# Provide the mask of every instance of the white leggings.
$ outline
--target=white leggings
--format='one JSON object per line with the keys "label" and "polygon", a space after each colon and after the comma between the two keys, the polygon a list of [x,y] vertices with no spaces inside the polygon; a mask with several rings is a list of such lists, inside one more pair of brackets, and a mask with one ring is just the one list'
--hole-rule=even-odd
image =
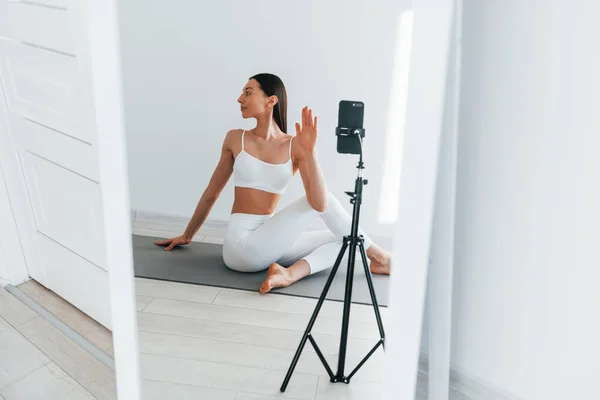
{"label": "white leggings", "polygon": [[[338,255],[345,236],[351,234],[351,217],[336,198],[329,191],[327,208],[323,213],[313,209],[304,195],[274,214],[262,215],[231,213],[223,248],[223,258],[226,265],[231,269],[242,272],[256,272],[266,269],[274,262],[287,267],[302,259],[306,260],[310,266],[311,274],[332,267]],[[317,215],[322,218],[329,230],[304,232]],[[359,232],[364,238],[365,250],[371,246],[372,241],[359,227]]]}

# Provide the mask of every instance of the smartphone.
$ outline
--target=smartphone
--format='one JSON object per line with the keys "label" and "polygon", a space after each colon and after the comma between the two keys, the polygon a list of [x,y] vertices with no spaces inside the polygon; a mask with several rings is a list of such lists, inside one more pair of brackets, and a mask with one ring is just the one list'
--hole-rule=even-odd
{"label": "smartphone", "polygon": [[347,154],[361,154],[361,144],[357,135],[360,134],[361,138],[364,138],[363,119],[364,121],[364,103],[359,101],[342,100],[339,104],[338,121],[338,126],[336,130],[336,135],[338,136],[337,145],[337,149],[338,153]]}

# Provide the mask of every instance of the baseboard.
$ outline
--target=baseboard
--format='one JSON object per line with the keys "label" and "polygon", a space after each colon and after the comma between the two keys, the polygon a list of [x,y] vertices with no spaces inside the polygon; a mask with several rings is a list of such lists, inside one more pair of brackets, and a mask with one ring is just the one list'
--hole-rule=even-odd
{"label": "baseboard", "polygon": [[[164,231],[171,233],[183,232],[186,228],[189,221],[190,217],[172,215],[158,212],[141,210],[132,210],[131,215],[132,221],[136,227],[149,230]],[[207,218],[203,224],[197,234],[197,236],[205,236],[224,237],[227,229],[227,220]],[[391,249],[392,243],[392,238],[375,235],[369,235],[373,240],[385,249]],[[316,219],[314,223],[308,227],[308,230],[318,230],[326,228],[320,219]]]}
{"label": "baseboard", "polygon": [[475,377],[463,371],[461,371],[453,367],[451,371],[450,379],[454,388],[474,400],[524,400],[524,399],[495,386],[481,378]]}
{"label": "baseboard", "polygon": [[[474,376],[466,372],[461,370],[455,366],[450,366],[450,387],[460,393],[472,400],[524,400],[524,399],[506,391],[480,378]],[[428,373],[429,363],[427,354],[421,352],[419,362],[419,371],[428,377]],[[426,385],[427,382],[422,383]]]}

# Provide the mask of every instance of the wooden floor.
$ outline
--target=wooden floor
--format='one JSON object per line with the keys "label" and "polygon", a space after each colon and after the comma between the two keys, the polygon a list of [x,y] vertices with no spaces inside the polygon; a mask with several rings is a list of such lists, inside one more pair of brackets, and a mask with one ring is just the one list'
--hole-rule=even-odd
{"label": "wooden floor", "polygon": [[[1,287],[0,290],[0,400],[38,400],[71,399],[75,400],[116,399],[114,372],[102,364]],[[74,320],[78,317],[71,316]]]}
{"label": "wooden floor", "polygon": [[[279,389],[316,303],[313,299],[219,288],[140,279],[136,281],[141,370],[145,400],[173,399],[264,400],[284,398],[329,400],[356,399],[377,399],[381,391],[384,354],[380,348],[359,371],[349,385],[330,383],[326,372],[311,346],[307,344],[286,392],[282,394]],[[73,399],[116,399],[114,372],[65,336],[7,292],[0,289],[0,400]],[[63,300],[34,281],[29,281],[19,287],[41,305],[112,357],[112,340],[110,332]],[[372,307],[353,304],[348,347],[347,374],[379,339]],[[341,320],[341,303],[327,301],[312,332],[334,372],[336,368]],[[426,399],[426,376],[420,372],[416,399]],[[465,396],[453,391],[451,400],[469,400]],[[388,309],[382,308],[384,324]]]}

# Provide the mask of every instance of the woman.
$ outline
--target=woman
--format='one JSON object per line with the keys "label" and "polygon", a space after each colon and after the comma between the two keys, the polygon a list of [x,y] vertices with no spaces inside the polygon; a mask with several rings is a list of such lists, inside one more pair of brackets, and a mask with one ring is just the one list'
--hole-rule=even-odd
{"label": "woman", "polygon": [[[317,120],[306,106],[302,111],[302,124],[296,123],[296,136],[287,135],[287,97],[284,85],[277,76],[264,73],[250,78],[238,100],[243,118],[254,118],[257,122],[256,127],[248,131],[238,129],[229,131],[224,140],[220,160],[183,235],[156,243],[168,251],[176,246],[189,244],[199,229],[232,174],[235,181],[235,198],[223,246],[224,263],[231,269],[243,272],[253,272],[268,269],[268,276],[260,288],[260,293],[266,293],[275,288],[287,286],[307,276],[333,266],[339,252],[343,237],[351,232],[351,218],[338,201],[327,189],[316,154]],[[372,274],[389,274],[391,257],[360,230],[365,239],[365,247]],[[281,195],[291,179],[299,170],[306,194],[276,213],[274,211]],[[330,231],[304,232],[317,215],[323,219]]]}

